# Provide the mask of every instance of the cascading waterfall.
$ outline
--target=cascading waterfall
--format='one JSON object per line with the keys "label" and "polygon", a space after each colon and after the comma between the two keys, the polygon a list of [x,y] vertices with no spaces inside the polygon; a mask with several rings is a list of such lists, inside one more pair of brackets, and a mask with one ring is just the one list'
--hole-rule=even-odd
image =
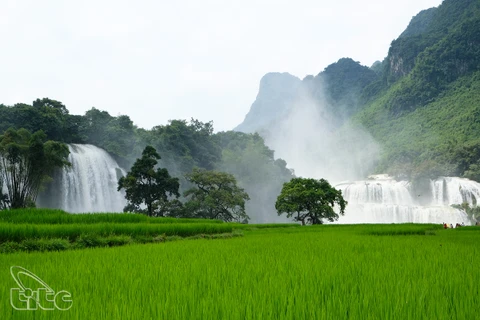
{"label": "cascading waterfall", "polygon": [[38,201],[38,206],[47,207],[60,208],[66,211],[74,213],[89,212],[122,212],[125,205],[126,201],[122,193],[117,191],[118,180],[120,176],[126,174],[124,170],[120,168],[116,161],[104,150],[93,145],[73,144],[68,144],[70,154],[68,158],[72,166],[56,174],[53,182],[45,193],[41,194]]}
{"label": "cascading waterfall", "polygon": [[461,223],[470,224],[470,221],[464,211],[451,207],[452,204],[460,204],[467,201],[470,205],[476,204],[476,199],[480,198],[480,184],[476,182],[465,179],[453,177],[446,177],[431,181],[428,205],[420,205],[417,199],[420,195],[412,195],[411,184],[406,181],[396,181],[386,175],[371,176],[369,180],[343,183],[335,187],[341,189],[344,197],[349,202],[344,216],[340,217],[338,223],[405,223],[409,222],[418,223]]}
{"label": "cascading waterfall", "polygon": [[[340,217],[338,223],[405,223],[409,222],[420,223],[461,223],[470,224],[471,222],[464,211],[450,206],[454,204],[468,203],[471,207],[477,204],[480,199],[480,183],[457,177],[443,177],[430,181],[430,189],[425,195],[412,194],[411,184],[407,181],[396,181],[386,175],[369,176],[369,180],[342,183],[335,186],[340,189],[348,203],[345,215]],[[40,207],[60,208],[71,213],[90,212],[122,212],[126,202],[123,194],[117,191],[118,180],[125,172],[107,152],[93,145],[71,144],[68,146],[70,151],[69,160],[72,166],[57,173],[49,187],[39,197],[37,203]],[[426,199],[419,201],[421,195]]]}
{"label": "cascading waterfall", "polygon": [[433,192],[433,201],[435,205],[449,205],[467,203],[471,206],[476,205],[478,200],[480,199],[480,184],[474,181],[462,178],[454,177],[442,177],[431,182],[431,188]]}

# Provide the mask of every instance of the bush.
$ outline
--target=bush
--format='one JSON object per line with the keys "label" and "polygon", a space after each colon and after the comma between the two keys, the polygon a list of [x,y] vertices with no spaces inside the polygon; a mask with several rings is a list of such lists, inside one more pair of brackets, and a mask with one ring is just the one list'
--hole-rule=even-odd
{"label": "bush", "polygon": [[95,234],[83,234],[76,240],[75,244],[75,248],[91,248],[96,247],[107,246],[107,242],[106,238],[102,238]]}

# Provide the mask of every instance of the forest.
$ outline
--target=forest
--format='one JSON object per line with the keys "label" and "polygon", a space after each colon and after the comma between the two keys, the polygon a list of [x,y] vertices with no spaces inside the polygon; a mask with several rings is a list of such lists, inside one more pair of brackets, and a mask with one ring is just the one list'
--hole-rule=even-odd
{"label": "forest", "polygon": [[0,105],[0,132],[6,132],[9,128],[18,129],[22,128],[31,132],[42,131],[46,139],[65,144],[75,143],[95,145],[107,151],[127,172],[147,145],[153,147],[160,156],[158,166],[167,169],[170,175],[179,179],[181,195],[194,185],[184,177],[195,168],[225,172],[233,175],[238,183],[250,196],[250,201],[246,202],[247,211],[256,212],[255,221],[261,221],[270,215],[276,215],[274,204],[284,182],[289,181],[293,176],[292,170],[288,169],[285,160],[274,158],[274,151],[268,148],[260,135],[229,131],[214,133],[213,122],[203,123],[194,119],[188,120],[171,120],[168,124],[156,126],[150,130],[136,127],[127,115],[112,116],[107,112],[92,108],[83,115],[71,115],[66,106],[59,101],[47,98],[35,100],[31,105],[21,104],[10,106]]}

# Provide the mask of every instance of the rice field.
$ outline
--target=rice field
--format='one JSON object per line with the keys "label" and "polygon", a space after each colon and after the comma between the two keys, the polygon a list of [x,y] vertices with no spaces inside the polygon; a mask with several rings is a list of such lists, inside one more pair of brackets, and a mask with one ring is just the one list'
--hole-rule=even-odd
{"label": "rice field", "polygon": [[28,209],[8,210],[0,211],[0,222],[23,224],[85,224],[108,223],[141,223],[164,224],[193,223],[218,223],[224,223],[220,220],[211,220],[187,218],[157,217],[150,217],[141,214],[123,213],[97,213],[71,214],[62,210],[54,209],[38,209]]}
{"label": "rice field", "polygon": [[[244,229],[244,237],[211,241],[207,240],[181,241],[107,248],[76,250],[61,252],[0,254],[0,319],[6,319],[477,319],[480,278],[478,267],[480,263],[479,250],[480,229],[475,227],[444,230],[432,225],[342,226],[327,225],[315,227]],[[56,291],[65,290],[71,292],[73,304],[68,311],[53,310],[21,311],[14,310],[9,302],[10,289],[16,285],[10,274],[10,266],[21,266],[31,271]]]}
{"label": "rice field", "polygon": [[45,239],[60,238],[73,240],[84,234],[92,234],[100,236],[118,235],[143,236],[156,236],[164,234],[169,236],[174,235],[185,237],[197,234],[207,234],[233,232],[233,225],[225,224],[193,223],[189,224],[185,223],[175,224],[150,224],[146,223],[124,224],[107,223],[87,224],[68,224],[48,225],[42,224],[38,225],[32,224],[14,224],[0,223],[0,242],[11,241],[20,241],[28,239],[36,239],[41,238]]}
{"label": "rice field", "polygon": [[61,210],[43,209],[25,209],[21,210],[0,211],[0,254],[11,253],[21,251],[29,252],[36,251],[62,251],[66,250],[99,247],[110,247],[138,243],[150,243],[170,241],[185,238],[191,239],[202,238],[211,239],[228,238],[244,235],[238,230],[243,229],[247,230],[263,228],[292,227],[299,227],[299,224],[279,224],[247,225],[236,223],[225,223],[221,220],[199,219],[184,219],[164,217],[149,217],[138,214],[110,213],[76,214],[70,214]]}

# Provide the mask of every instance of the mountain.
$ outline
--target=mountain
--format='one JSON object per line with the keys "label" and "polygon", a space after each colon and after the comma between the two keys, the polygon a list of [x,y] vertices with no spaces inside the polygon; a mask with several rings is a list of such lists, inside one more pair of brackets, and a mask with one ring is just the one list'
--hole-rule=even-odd
{"label": "mountain", "polygon": [[361,111],[354,115],[351,121],[362,124],[382,146],[383,154],[377,170],[417,178],[444,175],[461,175],[478,180],[480,176],[478,170],[480,163],[480,126],[479,122],[480,108],[479,74],[480,68],[480,2],[468,0],[445,0],[439,7],[423,11],[413,18],[406,30],[392,43],[388,55],[383,62],[383,71],[381,79],[370,85],[380,89],[370,95],[363,93],[371,101],[364,104]]}
{"label": "mountain", "polygon": [[[235,131],[257,132],[265,139],[265,143],[275,152],[275,156],[287,160],[289,167],[294,168],[297,175],[323,177],[336,181],[354,178],[360,178],[369,173],[376,162],[378,151],[377,145],[366,131],[360,128],[346,125],[345,121],[358,111],[360,93],[371,83],[379,79],[379,74],[367,67],[363,66],[349,58],[343,58],[315,76],[307,76],[302,81],[288,74],[272,73],[268,74],[262,79],[258,95],[243,123],[236,127]],[[338,136],[337,131],[344,133]]]}
{"label": "mountain", "polygon": [[358,97],[364,88],[379,77],[373,69],[363,66],[349,58],[342,58],[337,62],[330,65],[316,76],[307,76],[302,80],[288,73],[268,73],[260,81],[259,93],[242,123],[233,130],[250,133],[258,131],[264,133],[274,131],[279,122],[288,117],[297,102],[307,95],[317,102],[325,102],[332,107],[331,111],[340,119],[345,119],[357,111],[358,105]]}
{"label": "mountain", "polygon": [[[339,141],[346,138],[352,140],[352,136],[345,135],[352,127],[361,128],[379,144],[380,152],[370,168],[371,172],[385,172],[414,179],[447,175],[458,175],[480,180],[480,1],[468,0],[444,0],[440,6],[422,11],[414,17],[401,35],[391,43],[387,57],[370,68],[363,66],[349,58],[343,58],[327,67],[315,77],[309,76],[302,80],[300,88],[277,87],[275,91],[286,90],[290,92],[289,100],[269,100],[269,92],[260,90],[255,105],[257,109],[264,106],[256,105],[259,100],[271,103],[268,107],[269,114],[255,109],[256,130],[263,135],[268,143],[272,136],[289,126],[279,125],[278,119],[291,118],[304,107],[304,103],[297,103],[307,97],[326,121],[320,121],[319,125],[329,125],[329,130],[333,132],[331,139]],[[241,131],[250,125],[253,116],[249,113],[242,124],[235,129]],[[282,109],[282,116],[270,111]],[[325,138],[316,132],[310,132],[317,138]],[[291,92],[297,92],[296,98],[292,99]]]}
{"label": "mountain", "polygon": [[301,86],[301,80],[298,78],[288,73],[269,73],[262,77],[260,83],[259,92],[254,103],[253,103],[249,112],[246,116],[244,122],[237,126],[234,130],[249,133],[259,131],[263,128],[269,127],[271,123],[277,121],[287,114],[292,104],[296,97]]}

